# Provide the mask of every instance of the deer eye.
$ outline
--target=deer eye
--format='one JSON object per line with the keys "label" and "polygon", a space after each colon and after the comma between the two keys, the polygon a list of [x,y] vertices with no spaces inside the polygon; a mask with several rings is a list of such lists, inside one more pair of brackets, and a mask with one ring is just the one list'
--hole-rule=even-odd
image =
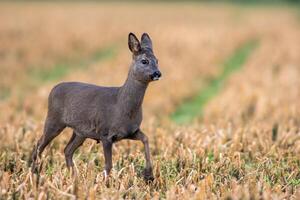
{"label": "deer eye", "polygon": [[141,63],[145,65],[150,63],[149,62],[147,59],[143,59],[142,58]]}

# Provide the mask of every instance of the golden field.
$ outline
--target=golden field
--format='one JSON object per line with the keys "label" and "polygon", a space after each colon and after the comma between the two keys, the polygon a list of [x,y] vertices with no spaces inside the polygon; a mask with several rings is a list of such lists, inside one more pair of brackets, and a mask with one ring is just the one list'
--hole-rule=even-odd
{"label": "golden field", "polygon": [[[153,199],[300,199],[300,193],[300,50],[300,23],[299,12],[291,7],[244,6],[217,4],[177,3],[173,4],[161,3],[153,4],[137,3],[0,3],[0,135],[2,139],[0,146],[0,199]],[[107,185],[103,180],[104,159],[101,145],[92,140],[87,140],[74,157],[79,176],[75,181],[66,168],[63,150],[72,134],[68,129],[52,142],[43,154],[40,176],[32,175],[26,162],[34,145],[42,133],[44,120],[47,110],[47,97],[52,87],[62,81],[79,81],[109,86],[120,85],[125,81],[132,57],[127,46],[127,36],[130,31],[140,36],[144,32],[148,32],[153,40],[155,54],[159,60],[162,80],[150,84],[143,103],[144,117],[142,128],[149,138],[155,177],[154,182],[146,184],[140,175],[144,164],[143,145],[137,142],[122,141],[113,146],[113,169]],[[205,104],[202,115],[183,125],[175,123],[170,117],[180,105],[206,87],[211,79],[221,73],[223,64],[240,47],[251,41],[258,43],[240,69],[233,73],[222,84],[221,90]]]}

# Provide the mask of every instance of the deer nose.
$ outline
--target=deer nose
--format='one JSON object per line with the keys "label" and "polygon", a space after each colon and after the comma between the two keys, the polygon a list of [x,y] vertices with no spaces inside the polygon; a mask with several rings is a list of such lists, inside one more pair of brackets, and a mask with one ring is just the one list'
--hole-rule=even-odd
{"label": "deer nose", "polygon": [[161,72],[159,71],[155,71],[151,76],[150,74],[150,78],[153,80],[159,80],[159,79],[161,76]]}

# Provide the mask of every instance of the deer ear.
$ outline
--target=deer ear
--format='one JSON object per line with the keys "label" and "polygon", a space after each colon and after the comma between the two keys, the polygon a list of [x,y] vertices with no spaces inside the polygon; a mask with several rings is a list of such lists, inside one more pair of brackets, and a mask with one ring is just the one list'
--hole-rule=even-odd
{"label": "deer ear", "polygon": [[134,54],[136,54],[140,52],[141,48],[141,47],[140,43],[138,39],[133,33],[129,33],[128,38],[128,44],[130,51]]}
{"label": "deer ear", "polygon": [[152,50],[152,42],[150,37],[147,33],[143,33],[141,39],[141,44],[142,48],[147,48],[151,50]]}

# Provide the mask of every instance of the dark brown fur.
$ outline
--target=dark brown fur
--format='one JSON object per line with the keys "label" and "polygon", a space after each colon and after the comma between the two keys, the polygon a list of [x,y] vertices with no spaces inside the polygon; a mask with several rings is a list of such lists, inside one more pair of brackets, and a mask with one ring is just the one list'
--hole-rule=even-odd
{"label": "dark brown fur", "polygon": [[69,127],[73,129],[73,134],[64,151],[65,152],[66,162],[68,167],[73,167],[72,157],[75,150],[82,145],[86,138],[90,138],[102,142],[105,156],[105,173],[108,175],[112,167],[112,146],[114,142],[124,139],[140,140],[144,143],[145,149],[146,167],[144,171],[144,178],[151,181],[153,178],[148,139],[146,135],[139,129],[142,121],[142,104],[145,93],[149,83],[153,80],[157,80],[161,75],[158,69],[158,63],[153,53],[151,40],[147,33],[142,34],[141,44],[134,34],[130,33],[128,39],[129,48],[133,54],[133,61],[129,71],[127,79],[122,87],[103,87],[90,84],[75,82],[69,82],[61,83],[54,87],[49,95],[48,104],[48,114],[45,122],[44,133],[39,140],[37,146],[33,149],[32,158],[33,165],[31,170],[35,170],[37,157],[41,155],[46,146],[58,135],[60,134],[65,127]]}

